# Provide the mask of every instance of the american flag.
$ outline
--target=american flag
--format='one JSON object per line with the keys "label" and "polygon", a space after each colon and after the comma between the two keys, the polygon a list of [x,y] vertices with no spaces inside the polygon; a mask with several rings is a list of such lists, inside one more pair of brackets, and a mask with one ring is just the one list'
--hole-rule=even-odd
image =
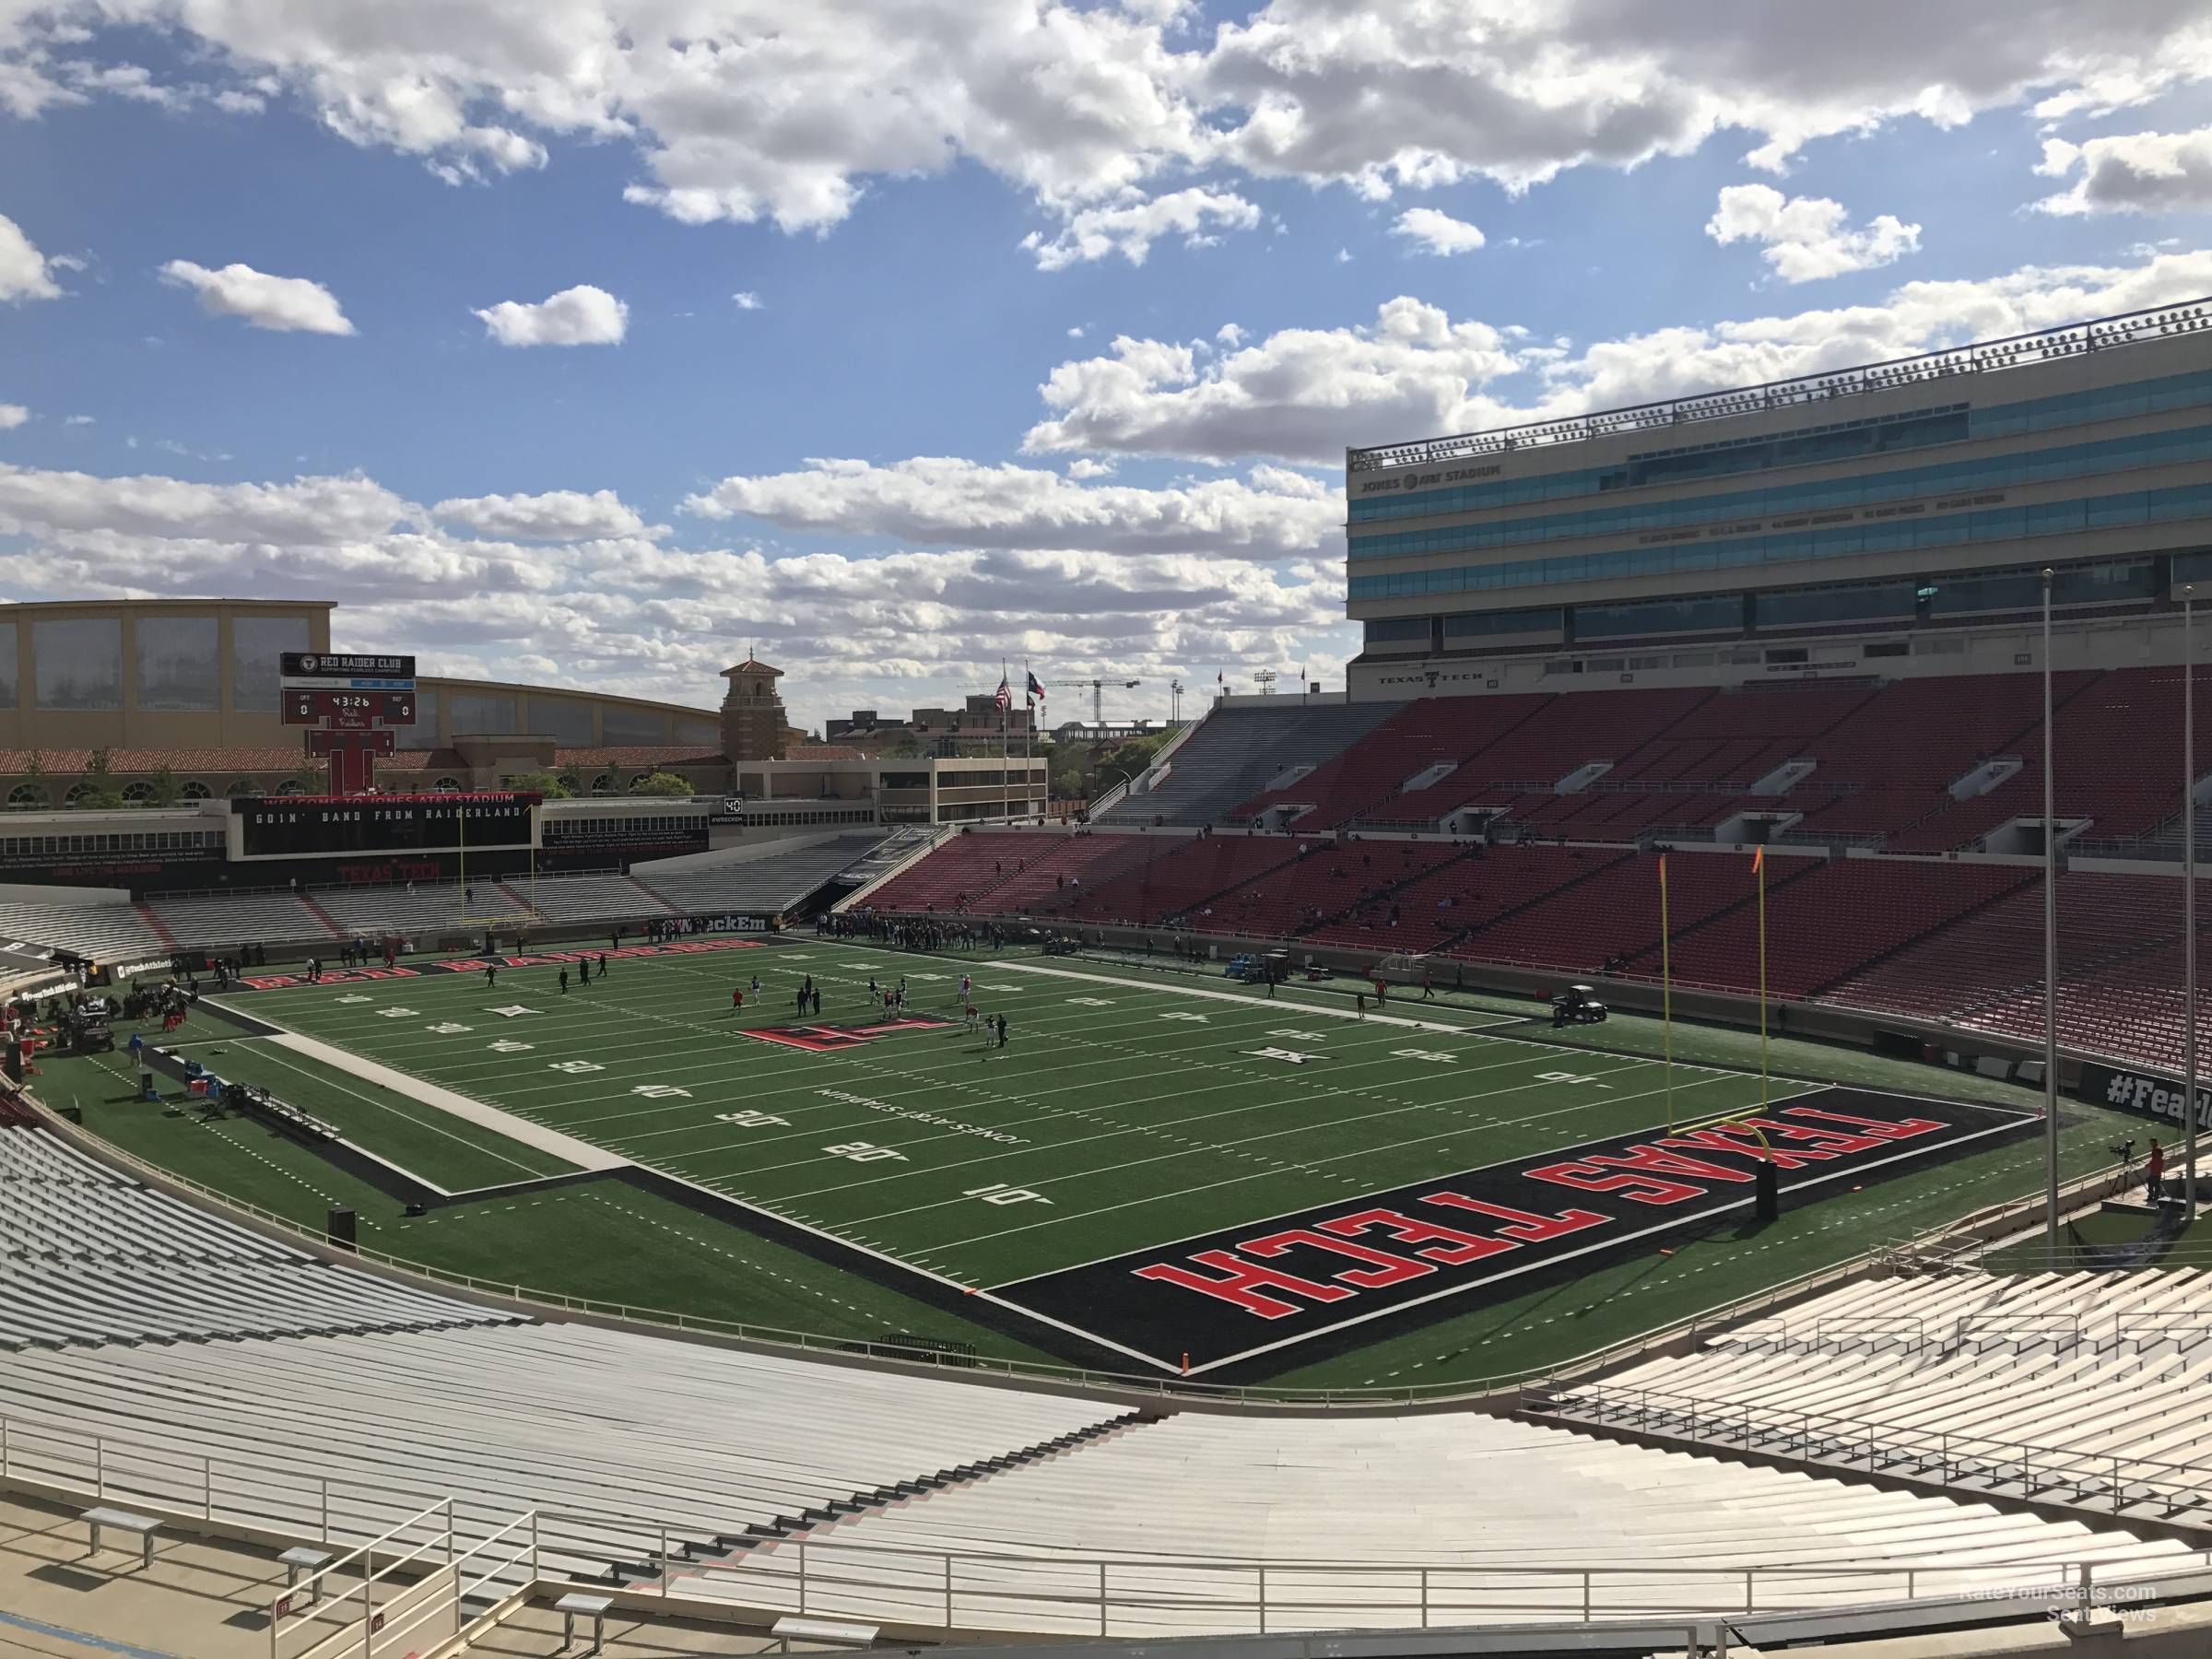
{"label": "american flag", "polygon": [[997,710],[1003,713],[1010,708],[1011,699],[1010,684],[1002,669],[1002,679],[995,694],[995,705]]}

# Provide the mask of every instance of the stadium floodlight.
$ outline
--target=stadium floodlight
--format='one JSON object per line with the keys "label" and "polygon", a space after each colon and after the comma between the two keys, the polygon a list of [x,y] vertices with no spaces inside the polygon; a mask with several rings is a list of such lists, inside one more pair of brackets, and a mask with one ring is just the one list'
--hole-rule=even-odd
{"label": "stadium floodlight", "polygon": [[2041,634],[2043,812],[2044,1005],[2043,1059],[2046,1182],[2046,1239],[2049,1265],[2055,1271],[2059,1265],[2059,1146],[2056,1085],[2057,920],[2055,882],[2057,830],[2054,810],[2053,722],[2052,605],[2054,571],[2045,566],[2041,572],[2042,607]]}
{"label": "stadium floodlight", "polygon": [[2194,734],[2194,584],[2185,584],[2182,590],[2183,622],[2183,783],[2184,1082],[2183,1120],[2184,1138],[2184,1225],[2194,1224],[2196,1215],[2197,1188],[2196,1182],[2198,1074],[2195,888],[2195,826]]}

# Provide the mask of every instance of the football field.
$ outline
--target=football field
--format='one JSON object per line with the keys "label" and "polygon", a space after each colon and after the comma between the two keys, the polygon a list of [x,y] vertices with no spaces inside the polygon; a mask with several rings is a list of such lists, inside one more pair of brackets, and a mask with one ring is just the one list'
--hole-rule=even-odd
{"label": "football field", "polygon": [[[2019,1131],[2018,1113],[1774,1078],[1765,1092],[1757,1075],[1554,1046],[1524,1021],[1396,1000],[1360,1018],[1347,997],[1270,999],[1219,980],[1171,983],[1034,954],[930,956],[794,936],[702,941],[659,955],[620,954],[586,986],[574,961],[512,958],[489,984],[479,962],[421,962],[403,977],[334,976],[317,986],[275,979],[228,1005],[274,1033],[225,1044],[224,1070],[341,1124],[350,1136],[451,1192],[556,1175],[578,1165],[577,1143],[724,1196],[875,1271],[927,1279],[944,1294],[983,1296],[1044,1326],[1154,1368],[1203,1371],[1381,1320],[1398,1324],[1663,1230],[1750,1206],[1754,1142],[1777,1146],[1792,1203],[1817,1201],[1824,1188]],[[1005,1047],[963,1022],[962,977],[982,1011],[1008,1018]],[[871,992],[905,981],[906,1019],[888,1018]],[[800,1017],[794,997],[811,977],[822,1012]],[[1709,1126],[1752,1114],[1751,1128]]]}

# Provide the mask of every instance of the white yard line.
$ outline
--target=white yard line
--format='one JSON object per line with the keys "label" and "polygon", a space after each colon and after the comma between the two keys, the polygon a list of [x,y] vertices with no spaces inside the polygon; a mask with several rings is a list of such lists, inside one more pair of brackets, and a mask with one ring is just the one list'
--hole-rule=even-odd
{"label": "white yard line", "polygon": [[584,1171],[605,1171],[627,1167],[633,1161],[594,1145],[367,1059],[358,1054],[287,1030],[265,1040],[270,1043],[291,1050],[402,1096],[562,1159]]}

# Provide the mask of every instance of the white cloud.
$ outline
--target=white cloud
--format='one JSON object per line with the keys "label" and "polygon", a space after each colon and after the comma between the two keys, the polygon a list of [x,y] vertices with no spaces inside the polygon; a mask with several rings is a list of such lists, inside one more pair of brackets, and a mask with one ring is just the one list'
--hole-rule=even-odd
{"label": "white cloud", "polygon": [[1241,345],[1246,335],[1245,329],[1241,325],[1232,322],[1222,324],[1217,331],[1215,337],[1219,342],[1231,347]]}
{"label": "white cloud", "polygon": [[2212,210],[2212,125],[2177,134],[2145,133],[2091,138],[2079,146],[2054,139],[2044,144],[2042,163],[2035,170],[2044,176],[2065,177],[2078,167],[2080,174],[2069,190],[2044,198],[2035,205],[2042,212],[2058,215],[2123,212],[2186,213]]}
{"label": "white cloud", "polygon": [[1876,304],[1767,315],[1561,347],[1404,296],[1382,305],[1372,324],[1324,329],[1286,329],[1202,363],[1187,346],[1119,335],[1110,354],[1059,364],[1040,390],[1052,414],[1024,436],[1029,452],[1167,455],[1217,461],[1267,454],[1319,465],[1340,460],[1345,444],[1381,443],[1544,419],[1661,398],[1778,380],[2200,297],[2212,290],[2212,251],[2159,253],[2136,265],[2031,265],[1986,279],[1904,283]]}
{"label": "white cloud", "polygon": [[1045,548],[1113,552],[1200,552],[1275,558],[1312,553],[1332,542],[1342,521],[1341,504],[1327,485],[1279,468],[1258,468],[1250,482],[1221,478],[1159,488],[1081,483],[1098,476],[1096,462],[1069,467],[1069,476],[1012,465],[989,465],[950,457],[918,457],[886,466],[857,460],[814,460],[803,471],[728,478],[684,503],[687,512],[714,519],[749,513],[788,529],[877,535],[926,543],[1001,548]]}
{"label": "white cloud", "polygon": [[523,540],[564,542],[648,534],[641,517],[609,489],[588,492],[559,490],[533,495],[497,495],[443,500],[431,508],[431,516],[442,523],[459,525],[482,535]]}
{"label": "white cloud", "polygon": [[[2212,76],[2212,27],[2199,0],[1865,0],[1854,6],[1715,7],[1704,0],[1266,0],[1212,30],[1181,0],[817,0],[797,8],[766,0],[452,0],[442,5],[282,5],[274,0],[89,0],[64,7],[0,0],[0,105],[19,115],[88,98],[206,99],[229,109],[295,98],[346,140],[414,155],[452,182],[544,165],[551,135],[630,145],[644,173],[629,196],[688,223],[770,219],[789,231],[835,225],[876,180],[940,174],[963,162],[991,171],[1058,214],[1199,174],[1342,182],[1372,197],[1480,176],[1517,190],[1584,164],[1622,168],[1693,150],[1718,135],[1773,170],[1814,139],[1912,122],[1953,128],[1984,111],[2025,106],[2044,122],[2124,107]],[[129,59],[148,27],[184,37],[191,85],[159,83]]]}
{"label": "white cloud", "polygon": [[64,425],[73,427],[94,425],[96,418],[88,415],[74,414],[65,418]]}
{"label": "white cloud", "polygon": [[758,293],[751,291],[741,291],[732,295],[733,301],[741,311],[756,311],[763,309],[763,302]]}
{"label": "white cloud", "polygon": [[627,332],[628,306],[605,290],[591,285],[581,285],[556,293],[535,305],[508,301],[473,312],[485,323],[491,337],[506,347],[620,344]]}
{"label": "white cloud", "polygon": [[186,260],[171,260],[159,268],[166,281],[197,290],[202,310],[211,316],[234,316],[255,327],[277,332],[305,332],[348,336],[357,332],[330,290],[311,279],[271,276],[237,262],[214,271]]}
{"label": "white cloud", "polygon": [[1087,457],[1078,457],[1069,463],[1066,468],[1067,475],[1076,480],[1088,481],[1112,476],[1116,469],[1113,464]]}
{"label": "white cloud", "polygon": [[1085,325],[1077,324],[1069,327],[1066,331],[1067,337],[1074,339],[1083,338],[1087,331]]}
{"label": "white cloud", "polygon": [[52,268],[65,262],[47,260],[13,220],[0,214],[0,302],[59,298],[64,291],[52,278]]}
{"label": "white cloud", "polygon": [[1263,559],[1191,552],[951,547],[869,558],[818,552],[778,558],[747,547],[680,549],[638,535],[554,545],[454,538],[436,528],[433,513],[360,477],[211,486],[157,477],[109,477],[0,465],[0,535],[26,537],[21,549],[0,552],[0,585],[21,597],[168,596],[223,592],[341,600],[352,639],[420,653],[429,670],[576,684],[712,707],[723,689],[715,675],[754,643],[791,674],[784,693],[806,721],[855,706],[907,707],[986,688],[977,664],[1028,654],[1046,677],[1103,674],[1146,680],[1155,713],[1164,712],[1167,682],[1313,659],[1333,665],[1358,646],[1344,621],[1341,558]]}
{"label": "white cloud", "polygon": [[1352,263],[1354,256],[1347,247],[1340,247],[1335,256],[1337,263],[1342,264]]}
{"label": "white cloud", "polygon": [[1715,212],[1706,227],[1707,233],[1724,246],[1746,239],[1762,244],[1761,256],[1782,280],[1794,284],[1886,265],[1919,249],[1920,228],[1884,213],[1859,229],[1849,229],[1847,208],[1833,200],[1813,197],[1785,198],[1782,192],[1765,183],[1724,187]]}
{"label": "white cloud", "polygon": [[25,406],[9,403],[0,403],[0,430],[6,430],[25,425],[30,418],[30,412]]}
{"label": "white cloud", "polygon": [[1250,229],[1259,224],[1259,209],[1238,195],[1194,187],[1154,198],[1133,193],[1113,206],[1085,208],[1073,214],[1058,235],[1048,242],[1039,231],[1026,237],[1021,245],[1035,253],[1040,269],[1057,270],[1077,263],[1099,260],[1117,252],[1133,265],[1143,265],[1154,240],[1179,233],[1187,245],[1208,244],[1213,231],[1223,229]]}
{"label": "white cloud", "polygon": [[1435,255],[1451,255],[1475,251],[1485,245],[1486,239],[1479,228],[1431,208],[1420,207],[1401,213],[1390,232],[1416,242],[1419,252]]}

